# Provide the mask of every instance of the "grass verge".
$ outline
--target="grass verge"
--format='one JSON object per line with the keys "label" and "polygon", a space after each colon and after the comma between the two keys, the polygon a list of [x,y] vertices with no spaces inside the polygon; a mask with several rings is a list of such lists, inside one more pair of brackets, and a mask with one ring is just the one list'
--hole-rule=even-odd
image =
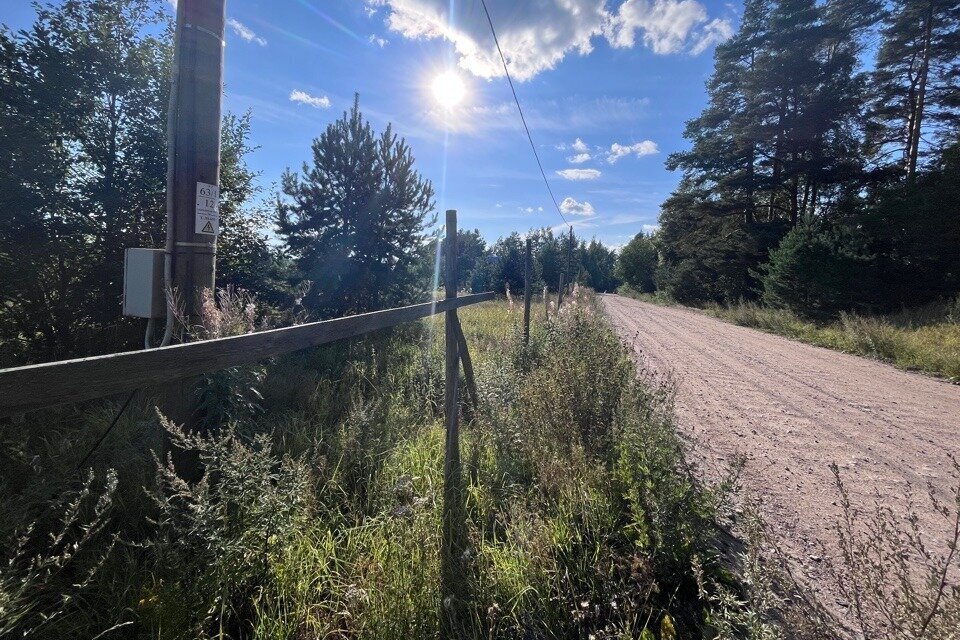
{"label": "grass verge", "polygon": [[819,346],[884,360],[904,369],[918,371],[960,382],[960,299],[950,304],[933,304],[922,308],[885,316],[869,317],[845,313],[834,323],[820,324],[803,319],[786,310],[772,309],[749,301],[727,306],[712,305],[705,308],[706,312],[718,318],[743,326],[755,328]]}

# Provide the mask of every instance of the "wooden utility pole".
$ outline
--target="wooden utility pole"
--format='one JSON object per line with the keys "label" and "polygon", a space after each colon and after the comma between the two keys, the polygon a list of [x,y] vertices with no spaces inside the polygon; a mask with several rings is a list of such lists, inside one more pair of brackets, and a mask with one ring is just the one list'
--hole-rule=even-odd
{"label": "wooden utility pole", "polygon": [[217,235],[219,231],[219,189],[221,104],[223,67],[225,0],[178,0],[174,66],[171,91],[168,137],[167,219],[168,227],[168,250],[171,254],[170,285],[178,297],[186,318],[195,320],[199,313],[202,293],[214,288]]}
{"label": "wooden utility pole", "polygon": [[[441,638],[466,637],[465,630],[469,624],[468,604],[470,585],[469,565],[466,556],[467,543],[465,497],[460,453],[458,392],[459,388],[459,323],[455,309],[445,313],[445,397],[444,410],[446,431],[442,515],[441,584]],[[454,301],[457,297],[457,223],[455,210],[447,210],[446,216],[445,267],[444,272],[445,298]]]}
{"label": "wooden utility pole", "polygon": [[524,345],[529,344],[530,328],[530,317],[532,294],[532,240],[527,237],[525,249],[524,281],[525,285],[524,294]]}
{"label": "wooden utility pole", "polygon": [[567,280],[567,285],[571,292],[574,282],[574,276],[572,272],[572,259],[574,247],[574,231],[571,225],[569,233],[570,237],[567,252],[567,262],[566,266]]}

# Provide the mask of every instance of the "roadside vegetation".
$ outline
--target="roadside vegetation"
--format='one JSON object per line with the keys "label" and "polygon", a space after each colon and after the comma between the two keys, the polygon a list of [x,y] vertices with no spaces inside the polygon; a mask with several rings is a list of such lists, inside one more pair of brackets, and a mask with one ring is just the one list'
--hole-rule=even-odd
{"label": "roadside vegetation", "polygon": [[842,312],[837,320],[826,322],[817,322],[803,318],[788,310],[766,307],[754,302],[743,302],[732,305],[706,305],[707,313],[742,326],[752,327],[819,346],[884,360],[904,369],[919,371],[960,382],[960,298],[950,303],[931,303],[921,307],[883,316],[865,316],[852,313]]}
{"label": "roadside vegetation", "polygon": [[[256,371],[236,369],[201,387],[208,412],[221,418],[204,434],[186,433],[155,411],[149,399],[138,403],[92,458],[88,476],[71,469],[112,417],[115,404],[52,411],[32,417],[29,430],[14,424],[3,428],[4,454],[25,473],[3,479],[3,533],[20,541],[0,572],[0,632],[20,637],[267,638],[373,637],[390,638],[437,637],[443,445],[443,336],[436,318],[405,330],[283,357]],[[468,488],[469,572],[461,577],[473,597],[466,626],[472,637],[714,637],[721,628],[744,630],[745,619],[773,634],[765,612],[751,610],[749,590],[722,562],[716,546],[717,522],[733,491],[733,479],[714,487],[702,486],[691,473],[674,430],[670,387],[651,378],[637,379],[626,349],[604,321],[591,296],[579,291],[550,322],[535,321],[529,346],[523,346],[519,327],[522,310],[507,302],[488,303],[461,313],[477,372],[480,404],[464,426],[463,456]],[[208,331],[242,328],[248,298],[224,296]],[[185,483],[176,470],[184,451],[199,459],[206,473],[199,483]],[[171,458],[163,458],[164,439],[173,444]]]}

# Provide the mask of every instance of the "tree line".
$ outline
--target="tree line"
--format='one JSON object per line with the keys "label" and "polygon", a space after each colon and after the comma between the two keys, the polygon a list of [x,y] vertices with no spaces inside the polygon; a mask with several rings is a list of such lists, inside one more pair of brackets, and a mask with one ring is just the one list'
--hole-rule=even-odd
{"label": "tree line", "polygon": [[832,315],[841,310],[877,312],[954,295],[960,290],[960,16],[960,3],[946,0],[746,0],[739,32],[716,49],[714,71],[707,84],[709,103],[684,129],[691,148],[670,156],[667,167],[682,172],[680,184],[662,206],[659,233],[638,243],[654,244],[657,258],[648,287],[656,286],[682,302],[728,302],[755,298],[808,315]]}
{"label": "tree line", "polygon": [[[545,287],[552,292],[556,292],[563,274],[565,284],[575,283],[602,292],[614,291],[622,283],[615,271],[617,252],[595,238],[587,241],[565,230],[556,232],[550,228],[530,229],[525,235],[514,232],[489,245],[478,230],[458,231],[458,271],[460,288],[477,292],[493,290],[504,294],[508,290],[514,293],[523,292],[525,284],[525,250],[526,238],[531,240],[532,289],[537,293]],[[442,255],[439,262],[442,271],[444,260]]]}
{"label": "tree line", "polygon": [[[17,32],[0,28],[0,367],[134,348],[143,343],[143,322],[121,317],[123,254],[128,247],[163,247],[165,238],[166,134],[173,33],[171,16],[161,0],[67,0],[39,6],[32,26]],[[436,221],[433,184],[416,170],[411,149],[391,128],[376,133],[360,111],[359,98],[313,141],[310,155],[298,170],[286,170],[276,193],[263,193],[259,176],[246,162],[252,151],[250,114],[226,114],[222,124],[221,171],[221,234],[218,239],[216,286],[241,288],[254,293],[267,312],[280,317],[294,309],[319,319],[424,300],[436,287],[437,239],[430,230]],[[612,251],[595,241],[587,243],[546,230],[534,230],[537,279],[555,289],[565,265],[583,282],[603,291],[614,288]],[[515,233],[488,247],[478,231],[460,235],[461,287],[519,291],[523,285],[523,240]]]}

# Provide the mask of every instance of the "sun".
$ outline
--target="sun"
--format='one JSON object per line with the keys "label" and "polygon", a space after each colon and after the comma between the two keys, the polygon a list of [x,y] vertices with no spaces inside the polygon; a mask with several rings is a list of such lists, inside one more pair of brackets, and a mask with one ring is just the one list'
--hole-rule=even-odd
{"label": "sun", "polygon": [[461,103],[466,95],[466,87],[460,76],[454,71],[446,71],[437,76],[433,81],[431,87],[435,100],[446,109],[451,109]]}

